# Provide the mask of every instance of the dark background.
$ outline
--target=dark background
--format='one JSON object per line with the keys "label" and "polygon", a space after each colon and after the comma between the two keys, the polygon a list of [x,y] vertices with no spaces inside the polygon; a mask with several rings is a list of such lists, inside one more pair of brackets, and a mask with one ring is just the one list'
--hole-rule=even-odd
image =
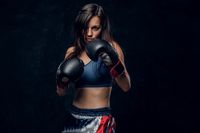
{"label": "dark background", "polygon": [[32,133],[59,133],[62,127],[62,123],[65,117],[65,111],[71,100],[73,91],[64,97],[57,96],[55,92],[55,73],[58,66],[64,57],[66,49],[72,41],[72,25],[79,9],[86,3],[95,2],[103,6],[110,18],[114,37],[120,43],[125,55],[125,60],[132,82],[132,89],[127,93],[123,93],[118,87],[114,86],[113,92],[111,98],[111,104],[117,124],[117,131],[120,133],[167,132],[193,132],[198,130],[199,114],[199,72],[200,65],[198,56],[199,54],[199,36],[200,26],[199,5],[190,0],[140,0],[124,1],[103,0],[99,1],[65,0],[1,0],[0,5],[0,32],[1,64],[0,122],[0,132],[3,133],[27,132]]}

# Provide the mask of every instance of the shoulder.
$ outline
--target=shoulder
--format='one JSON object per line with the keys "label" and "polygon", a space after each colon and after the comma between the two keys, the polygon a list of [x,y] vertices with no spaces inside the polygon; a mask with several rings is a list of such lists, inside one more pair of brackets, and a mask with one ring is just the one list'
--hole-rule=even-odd
{"label": "shoulder", "polygon": [[65,59],[72,53],[75,51],[75,47],[74,46],[70,46],[72,47],[67,48],[65,55]]}
{"label": "shoulder", "polygon": [[112,47],[117,50],[122,50],[119,43],[115,41],[112,41],[111,44]]}

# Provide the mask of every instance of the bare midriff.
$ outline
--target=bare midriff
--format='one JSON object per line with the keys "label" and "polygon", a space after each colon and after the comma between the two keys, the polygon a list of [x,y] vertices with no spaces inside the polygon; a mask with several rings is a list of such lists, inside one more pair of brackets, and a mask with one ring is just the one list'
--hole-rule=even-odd
{"label": "bare midriff", "polygon": [[73,105],[79,108],[88,109],[94,109],[99,108],[110,107],[110,101],[111,87],[85,87],[83,88],[78,88],[76,91],[75,96],[73,101]]}

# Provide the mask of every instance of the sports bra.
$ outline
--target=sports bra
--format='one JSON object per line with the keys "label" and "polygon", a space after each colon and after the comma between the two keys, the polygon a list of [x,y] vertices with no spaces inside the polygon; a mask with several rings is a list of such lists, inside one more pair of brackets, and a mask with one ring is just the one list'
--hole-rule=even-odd
{"label": "sports bra", "polygon": [[80,78],[76,83],[76,88],[89,87],[111,87],[112,85],[112,80],[113,80],[107,67],[103,62],[100,57],[96,62],[91,60],[90,62],[85,65],[84,64],[84,69],[83,73]]}

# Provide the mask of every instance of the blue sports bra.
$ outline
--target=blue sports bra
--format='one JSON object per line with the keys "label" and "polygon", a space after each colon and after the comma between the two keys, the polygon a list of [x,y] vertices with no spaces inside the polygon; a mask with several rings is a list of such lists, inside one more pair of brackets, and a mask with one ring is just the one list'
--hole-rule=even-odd
{"label": "blue sports bra", "polygon": [[76,82],[76,86],[77,88],[88,87],[111,87],[112,85],[112,78],[108,69],[105,64],[104,64],[100,58],[96,62],[91,60],[91,61],[84,66],[84,71],[82,75],[78,81]]}

